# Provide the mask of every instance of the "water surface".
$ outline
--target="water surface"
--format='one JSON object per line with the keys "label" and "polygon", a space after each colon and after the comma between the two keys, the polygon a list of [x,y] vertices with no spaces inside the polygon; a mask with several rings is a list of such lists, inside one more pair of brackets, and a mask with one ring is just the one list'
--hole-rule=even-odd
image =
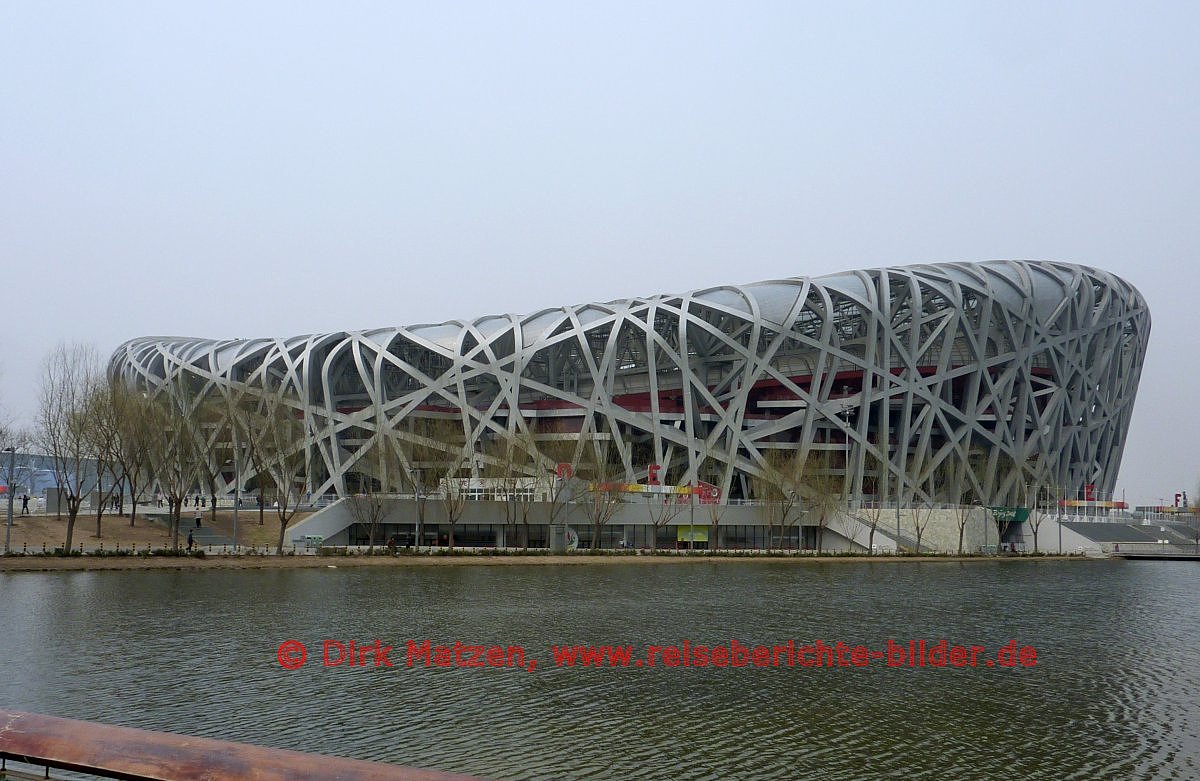
{"label": "water surface", "polygon": [[[1200,565],[1174,562],[994,562],[981,563],[705,563],[692,565],[516,566],[223,571],[0,573],[0,707],[511,779],[1074,778],[1194,778],[1199,776],[1200,619],[1193,604],[1200,587]],[[996,649],[1011,639],[1036,648],[1036,668],[890,668],[877,660],[862,668],[693,668],[555,669],[550,644],[655,644],[725,644],[734,638],[745,644],[844,642],[882,650],[887,640],[927,639]],[[536,670],[404,668],[402,646],[409,639],[523,646],[540,663]],[[394,668],[321,666],[321,640],[376,640],[392,644]],[[275,652],[289,638],[306,643],[310,659],[296,672],[281,669]]]}

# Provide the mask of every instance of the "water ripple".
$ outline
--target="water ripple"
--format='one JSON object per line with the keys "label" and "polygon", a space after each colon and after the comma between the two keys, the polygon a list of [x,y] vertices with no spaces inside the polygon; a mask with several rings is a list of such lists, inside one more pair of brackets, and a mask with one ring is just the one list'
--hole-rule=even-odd
{"label": "water ripple", "polygon": [[[705,564],[694,566],[519,567],[225,572],[40,573],[1,575],[0,701],[9,708],[513,779],[941,779],[946,777],[1052,779],[1144,778],[1183,779],[1200,777],[1200,708],[1191,697],[1200,676],[1200,616],[1191,607],[1200,582],[1200,567],[1182,563],[999,562],[982,564]],[[888,639],[926,638],[995,649],[1012,639],[1037,649],[1036,668],[888,668],[877,662],[864,669],[552,669],[549,644],[728,643],[732,637],[747,644],[844,640],[882,649]],[[406,638],[524,645],[541,663],[536,671],[321,667],[320,640],[378,639],[395,644],[399,662]],[[274,650],[286,638],[309,644],[309,664],[295,673],[279,669]]]}

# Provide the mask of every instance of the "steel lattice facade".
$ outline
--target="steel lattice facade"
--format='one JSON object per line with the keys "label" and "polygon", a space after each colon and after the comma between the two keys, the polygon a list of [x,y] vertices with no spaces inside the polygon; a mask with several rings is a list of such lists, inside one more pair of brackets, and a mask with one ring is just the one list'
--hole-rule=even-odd
{"label": "steel lattice facade", "polygon": [[[497,442],[516,441],[530,451],[530,475],[549,470],[562,458],[578,460],[602,444],[626,482],[646,481],[648,465],[659,464],[666,483],[713,482],[726,498],[753,498],[755,476],[764,474],[771,451],[790,451],[841,477],[850,496],[905,503],[956,500],[966,486],[983,502],[1019,501],[1027,484],[1111,493],[1117,474],[1150,328],[1148,305],[1132,285],[1099,269],[1057,262],[993,261],[874,269],[544,310],[534,314],[276,339],[224,340],[148,337],[122,344],[110,363],[111,374],[152,393],[170,393],[184,379],[201,394],[235,400],[275,394],[303,414],[308,434],[308,488],[314,493],[341,493],[369,478],[370,448],[393,447],[407,472],[417,468],[405,454],[417,418],[452,420],[460,435],[444,447],[448,462],[469,464],[468,471],[484,469]],[[559,455],[552,457],[539,443],[558,442]]]}

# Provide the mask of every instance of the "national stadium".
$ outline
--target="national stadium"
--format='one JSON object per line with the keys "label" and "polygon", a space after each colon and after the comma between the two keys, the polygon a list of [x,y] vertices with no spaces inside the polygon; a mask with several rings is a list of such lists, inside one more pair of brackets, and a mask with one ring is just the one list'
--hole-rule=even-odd
{"label": "national stadium", "polygon": [[[1131,284],[1098,268],[1059,262],[1002,260],[915,265],[783,279],[440,323],[276,338],[226,339],[143,337],[122,344],[110,361],[110,375],[157,397],[185,392],[235,405],[271,399],[303,419],[303,491],[309,497],[343,497],[385,486],[398,495],[418,494],[432,475],[469,486],[473,499],[502,499],[499,478],[517,472],[525,492],[564,477],[637,491],[697,496],[705,503],[749,507],[768,500],[772,483],[808,499],[800,483],[819,478],[819,492],[836,493],[848,506],[1026,505],[1031,485],[1054,489],[1058,496],[1112,497],[1150,330],[1148,304]],[[249,490],[249,472],[224,469],[219,493]],[[635,513],[624,507],[614,526],[639,526]],[[619,543],[640,539],[636,529],[613,532]],[[497,541],[504,533],[485,528],[478,539]],[[741,511],[739,524],[753,526],[753,518]],[[482,507],[471,516],[488,527]],[[806,544],[801,521],[796,545]]]}

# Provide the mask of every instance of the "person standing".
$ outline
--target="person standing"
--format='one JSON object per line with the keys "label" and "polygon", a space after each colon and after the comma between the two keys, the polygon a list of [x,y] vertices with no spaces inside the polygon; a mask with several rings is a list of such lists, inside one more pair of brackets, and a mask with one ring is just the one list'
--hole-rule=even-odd
{"label": "person standing", "polygon": [[27,493],[22,495],[21,516],[29,515],[28,504],[29,506],[29,497]]}

